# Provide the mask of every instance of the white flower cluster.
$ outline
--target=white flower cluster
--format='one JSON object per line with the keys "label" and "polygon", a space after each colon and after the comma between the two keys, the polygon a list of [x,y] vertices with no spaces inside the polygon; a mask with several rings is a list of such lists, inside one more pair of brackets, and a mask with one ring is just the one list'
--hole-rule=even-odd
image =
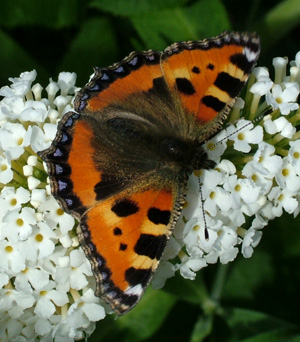
{"label": "white flower cluster", "polygon": [[[153,283],[156,288],[162,287],[166,279],[173,276],[178,269],[184,278],[195,279],[196,272],[210,264],[219,261],[224,264],[234,260],[240,250],[244,257],[249,258],[262,238],[262,229],[271,220],[282,215],[283,211],[297,216],[300,210],[300,134],[295,127],[300,123],[300,113],[298,100],[300,79],[300,52],[298,52],[294,61],[290,63],[289,76],[286,71],[288,63],[287,58],[274,58],[275,80],[271,80],[268,70],[263,67],[257,67],[251,76],[245,100],[239,99],[232,111],[230,121],[236,121],[206,144],[206,149],[210,159],[218,163],[213,170],[203,170],[199,173],[194,173],[189,180],[186,205],[158,270],[154,276]],[[167,261],[178,256],[180,261],[175,264]],[[252,218],[249,226],[245,228],[246,218]],[[236,122],[239,117],[243,118]]]}
{"label": "white flower cluster", "polygon": [[[10,79],[12,84],[1,89],[0,94],[3,98],[0,104],[0,341],[48,341],[54,338],[56,342],[65,341],[70,342],[91,334],[97,321],[105,318],[105,312],[100,299],[94,296],[94,279],[88,262],[78,244],[78,240],[73,230],[75,223],[73,218],[62,211],[50,193],[50,187],[45,176],[44,166],[35,153],[48,148],[55,136],[57,125],[63,114],[73,108],[72,101],[74,97],[76,76],[71,73],[60,73],[57,83],[51,80],[45,91],[39,84],[33,84],[37,74],[33,71],[20,74],[20,78]],[[212,170],[204,170],[194,173],[189,180],[186,206],[163,255],[163,259],[151,283],[157,288],[162,287],[166,279],[173,276],[177,269],[184,278],[194,279],[197,271],[211,263],[227,263],[236,257],[240,249],[244,257],[250,257],[262,237],[262,228],[272,219],[281,215],[283,210],[296,216],[300,210],[300,134],[295,127],[300,123],[300,113],[297,101],[300,81],[300,52],[286,74],[288,59],[274,58],[275,80],[271,80],[267,68],[256,68],[250,79],[245,100],[238,99],[231,113],[231,125],[206,144],[207,153],[218,165]],[[243,227],[247,218],[253,218],[248,227]],[[46,91],[47,97],[42,96]]]}
{"label": "white flower cluster", "polygon": [[55,336],[55,341],[74,341],[91,334],[95,326],[94,322],[104,318],[105,312],[94,292],[93,278],[90,265],[78,245],[78,240],[72,231],[75,223],[74,219],[62,211],[50,192],[49,184],[41,177],[45,169],[35,153],[48,147],[55,136],[58,121],[66,111],[72,109],[72,101],[74,96],[76,75],[71,73],[60,73],[57,83],[51,80],[46,90],[47,98],[42,97],[42,87],[38,84],[31,85],[36,77],[36,71],[22,73],[19,78],[10,79],[13,85],[4,87],[0,91],[0,95],[4,97],[0,103],[0,269],[0,341],[51,341]]}

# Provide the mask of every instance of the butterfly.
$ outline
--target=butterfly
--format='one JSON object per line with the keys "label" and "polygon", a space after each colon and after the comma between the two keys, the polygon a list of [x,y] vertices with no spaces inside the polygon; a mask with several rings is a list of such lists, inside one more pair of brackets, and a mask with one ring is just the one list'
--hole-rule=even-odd
{"label": "butterfly", "polygon": [[39,153],[47,165],[52,192],[64,210],[79,220],[78,235],[80,243],[91,264],[96,281],[96,295],[105,300],[118,316],[126,313],[138,303],[156,270],[170,236],[183,207],[187,190],[187,179],[194,170],[214,168],[215,163],[209,160],[202,144],[218,132],[257,61],[260,50],[259,37],[254,33],[225,32],[218,36],[198,41],[177,42],[171,45],[162,52],[151,50],[143,52],[134,52],[120,62],[106,68],[95,68],[91,79],[77,94],[75,100],[75,112],[67,112],[59,123],[56,137],[48,149]]}

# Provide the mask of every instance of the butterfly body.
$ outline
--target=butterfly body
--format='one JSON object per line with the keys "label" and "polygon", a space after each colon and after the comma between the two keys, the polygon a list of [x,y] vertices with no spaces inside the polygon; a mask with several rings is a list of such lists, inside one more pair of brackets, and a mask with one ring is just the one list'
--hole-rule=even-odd
{"label": "butterfly body", "polygon": [[161,257],[168,239],[181,212],[184,201],[188,176],[193,170],[214,167],[214,162],[209,160],[201,145],[219,130],[237,96],[242,88],[258,58],[259,42],[255,34],[224,33],[217,37],[201,41],[176,43],[167,48],[164,52],[150,51],[131,54],[122,61],[107,68],[96,68],[93,76],[88,84],[80,90],[75,99],[75,112],[67,113],[59,124],[57,136],[49,149],[40,153],[47,164],[53,193],[65,210],[80,220],[78,234],[81,245],[91,263],[97,284],[96,293],[109,303],[117,314],[124,314],[136,305],[150,281]]}

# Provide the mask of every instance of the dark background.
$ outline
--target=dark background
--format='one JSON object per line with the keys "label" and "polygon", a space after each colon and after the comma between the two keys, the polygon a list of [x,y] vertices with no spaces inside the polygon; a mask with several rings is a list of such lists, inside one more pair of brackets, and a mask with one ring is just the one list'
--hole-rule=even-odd
{"label": "dark background", "polygon": [[[56,80],[60,71],[72,71],[78,74],[77,86],[82,86],[87,82],[93,66],[105,67],[123,58],[133,50],[163,49],[174,41],[195,40],[219,34],[222,30],[257,31],[262,38],[262,53],[258,64],[268,66],[273,76],[272,58],[278,56],[288,56],[291,61],[300,47],[300,0],[257,0],[251,1],[231,0],[227,1],[215,0],[96,0],[92,1],[76,0],[15,0],[0,2],[0,85],[9,84],[8,77],[17,77],[22,71],[38,70],[38,81],[46,88],[50,77]],[[200,272],[194,282],[185,280],[178,276],[169,280],[163,290],[157,291],[149,289],[140,304],[130,313],[116,320],[112,315],[97,324],[97,330],[88,341],[145,341],[149,342],[172,341],[221,341],[245,341],[258,342],[273,341],[300,342],[300,230],[299,219],[285,215],[264,227],[264,235],[252,258],[246,259],[239,257],[229,265],[212,265]]]}

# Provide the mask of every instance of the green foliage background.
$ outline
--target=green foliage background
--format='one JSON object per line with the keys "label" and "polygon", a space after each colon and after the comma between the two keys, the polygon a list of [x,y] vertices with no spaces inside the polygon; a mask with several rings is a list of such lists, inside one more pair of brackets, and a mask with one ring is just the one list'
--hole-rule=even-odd
{"label": "green foliage background", "polygon": [[[295,53],[300,50],[300,0],[256,0],[252,1],[230,0],[74,0],[16,0],[0,2],[0,85],[8,84],[7,77],[17,77],[21,72],[34,69],[38,70],[38,82],[46,86],[50,76],[55,80],[60,71],[75,71],[78,75],[78,86],[83,85],[87,82],[93,66],[105,67],[123,58],[133,50],[163,49],[174,41],[203,38],[218,34],[224,30],[257,31],[262,38],[262,54],[258,64],[272,68],[272,58],[276,56],[288,56],[290,60],[294,59]],[[265,227],[262,241],[251,259],[239,258],[229,265],[211,265],[199,273],[195,281],[184,280],[179,276],[169,280],[163,290],[155,291],[149,288],[141,303],[130,313],[117,319],[111,315],[97,324],[97,330],[88,341],[133,342],[188,341],[192,342],[207,341],[226,342],[237,341],[262,342],[269,341],[300,342],[300,230],[299,219],[286,215]]]}

